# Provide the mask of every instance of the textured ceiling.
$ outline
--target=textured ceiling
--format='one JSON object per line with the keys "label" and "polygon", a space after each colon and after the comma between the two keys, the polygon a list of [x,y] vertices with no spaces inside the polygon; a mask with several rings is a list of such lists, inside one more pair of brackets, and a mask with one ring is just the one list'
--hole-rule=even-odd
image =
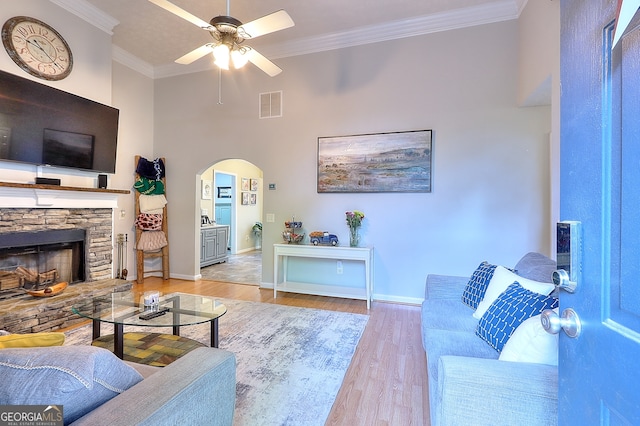
{"label": "textured ceiling", "polygon": [[[251,40],[247,43],[271,58],[288,56],[339,47],[342,41],[347,41],[352,45],[440,30],[515,18],[527,0],[284,0],[229,0],[230,15],[245,23],[280,9],[286,10],[296,23],[294,27]],[[166,66],[182,55],[210,41],[211,37],[207,32],[145,0],[84,0],[119,21],[113,30],[113,44],[153,67]],[[227,0],[171,0],[174,4],[206,21],[215,16],[227,14]],[[436,30],[429,30],[428,25]]]}

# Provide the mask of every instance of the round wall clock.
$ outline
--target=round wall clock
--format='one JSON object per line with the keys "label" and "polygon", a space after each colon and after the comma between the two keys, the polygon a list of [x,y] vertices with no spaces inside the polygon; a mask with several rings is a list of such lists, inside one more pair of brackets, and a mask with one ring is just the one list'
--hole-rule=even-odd
{"label": "round wall clock", "polygon": [[37,19],[24,16],[17,16],[7,20],[2,27],[2,42],[11,59],[24,71],[34,76],[47,80],[61,80],[69,75],[73,66],[73,58],[69,46],[62,36],[53,28],[47,24]]}

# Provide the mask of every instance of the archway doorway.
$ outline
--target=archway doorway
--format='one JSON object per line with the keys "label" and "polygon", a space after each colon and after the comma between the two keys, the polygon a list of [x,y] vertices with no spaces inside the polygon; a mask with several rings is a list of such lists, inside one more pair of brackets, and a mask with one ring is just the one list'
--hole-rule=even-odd
{"label": "archway doorway", "polygon": [[259,285],[261,280],[261,237],[254,231],[256,223],[262,224],[263,206],[263,175],[262,170],[250,162],[239,159],[230,159],[216,162],[203,171],[200,176],[203,187],[210,184],[210,197],[203,195],[200,201],[200,208],[203,221],[229,227],[228,250],[228,261],[208,266],[202,266],[200,271],[203,279],[209,279]]}

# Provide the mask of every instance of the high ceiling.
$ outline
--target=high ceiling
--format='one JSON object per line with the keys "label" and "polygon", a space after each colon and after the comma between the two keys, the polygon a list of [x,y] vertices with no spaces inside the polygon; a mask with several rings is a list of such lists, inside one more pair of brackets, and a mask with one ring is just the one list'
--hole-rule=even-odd
{"label": "high ceiling", "polygon": [[[251,40],[250,45],[271,59],[433,32],[517,18],[527,0],[286,0],[229,0],[230,15],[245,23],[280,9],[286,10],[295,22],[294,27]],[[174,59],[212,40],[207,32],[145,0],[84,0],[119,21],[113,30],[113,44],[154,68],[172,66]],[[217,15],[227,15],[227,0],[170,0],[177,6],[206,21]],[[62,1],[62,5],[75,3]]]}

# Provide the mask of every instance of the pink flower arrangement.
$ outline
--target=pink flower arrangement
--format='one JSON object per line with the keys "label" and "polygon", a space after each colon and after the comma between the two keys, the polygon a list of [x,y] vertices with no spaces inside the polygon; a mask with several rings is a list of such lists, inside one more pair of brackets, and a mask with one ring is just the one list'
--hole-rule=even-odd
{"label": "pink flower arrangement", "polygon": [[348,211],[344,214],[346,214],[346,221],[348,225],[351,229],[354,229],[360,227],[365,216],[363,212],[354,210],[355,211]]}

